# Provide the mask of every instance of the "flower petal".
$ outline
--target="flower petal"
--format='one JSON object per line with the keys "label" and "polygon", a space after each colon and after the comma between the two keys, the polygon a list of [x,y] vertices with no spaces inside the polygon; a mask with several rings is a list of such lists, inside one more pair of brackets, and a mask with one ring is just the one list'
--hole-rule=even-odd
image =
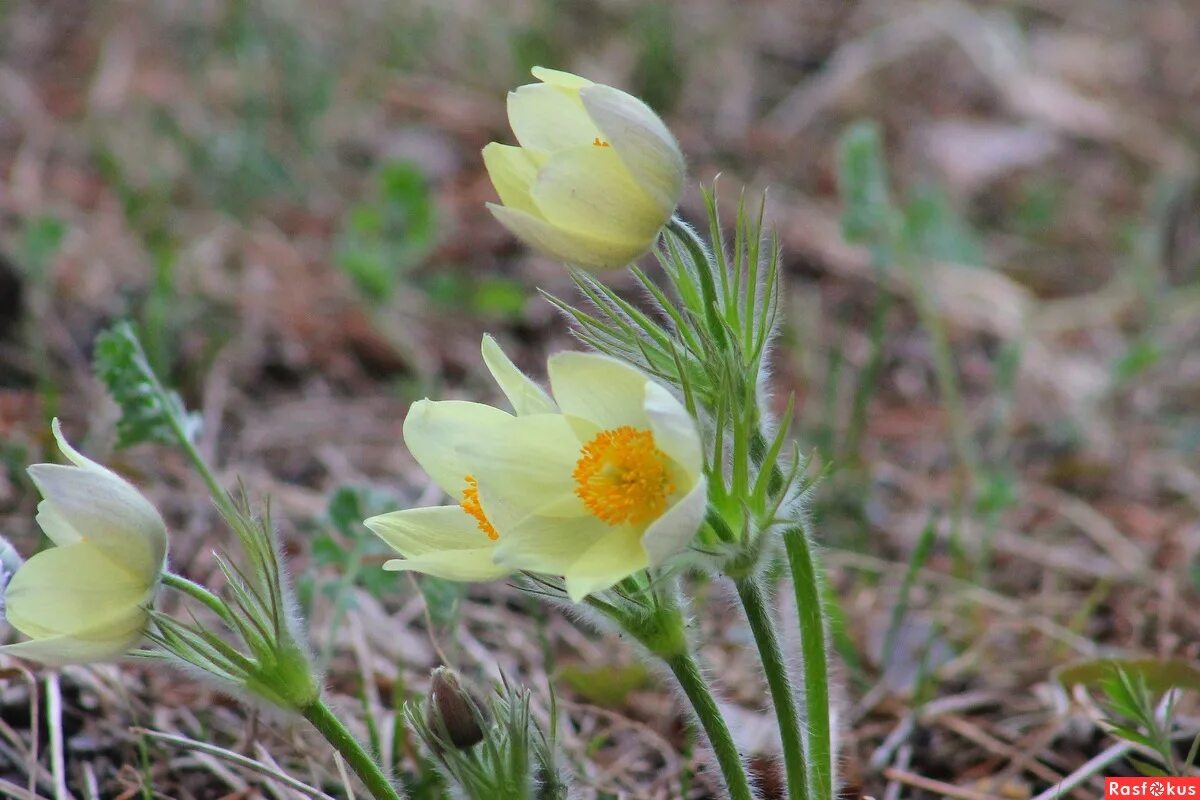
{"label": "flower petal", "polygon": [[143,637],[145,628],[145,615],[136,616],[130,615],[125,629],[119,629],[115,624],[100,632],[86,632],[87,638],[72,636],[56,636],[25,641],[0,647],[0,653],[35,661],[53,667],[75,664],[85,664],[116,660],[134,648]]}
{"label": "flower petal", "polygon": [[401,554],[407,557],[450,550],[467,550],[493,547],[494,542],[479,527],[477,521],[458,506],[422,507],[386,513],[372,517],[364,521],[364,525]]}
{"label": "flower petal", "polygon": [[495,218],[511,232],[527,244],[553,257],[569,263],[592,268],[622,268],[646,253],[653,242],[648,241],[619,239],[602,239],[569,231],[555,226],[540,217],[515,209],[491,203],[486,205]]}
{"label": "flower petal", "polygon": [[577,517],[586,513],[582,504],[575,495],[576,483],[572,473],[580,455],[580,444],[566,418],[557,414],[538,414],[512,418],[507,424],[505,436],[509,445],[502,457],[477,460],[475,470],[481,508],[491,523],[504,538],[512,525],[534,513],[556,517]]}
{"label": "flower petal", "polygon": [[505,206],[540,215],[530,193],[531,188],[537,176],[539,164],[545,157],[538,158],[525,149],[492,142],[483,148],[482,153],[485,165],[492,183]]}
{"label": "flower petal", "polygon": [[514,570],[527,570],[563,576],[590,548],[614,531],[613,527],[590,515],[568,520],[537,515],[531,515],[502,533],[494,554],[495,562]]}
{"label": "flower petal", "polygon": [[609,588],[624,578],[649,566],[648,558],[640,540],[637,529],[626,527],[612,528],[610,533],[599,540],[584,552],[572,566],[564,572],[567,592],[573,602],[579,602],[588,594]]}
{"label": "flower petal", "polygon": [[62,432],[59,420],[56,416],[51,423],[52,433],[60,450],[75,466],[86,469],[91,469],[111,474],[115,474],[102,465],[84,456],[69,443]]}
{"label": "flower petal", "polygon": [[92,469],[49,464],[39,464],[28,467],[28,474],[52,509],[49,513],[50,524],[56,535],[65,535],[66,526],[78,533],[83,539],[104,551],[110,559],[134,571],[147,583],[151,583],[162,569],[167,549],[167,532],[165,524],[155,508],[129,483],[107,469]]}
{"label": "flower petal", "polygon": [[650,429],[650,421],[645,408],[645,387],[650,381],[644,374],[620,361],[604,355],[571,351],[555,354],[548,361],[548,372],[553,395],[563,413],[592,423],[600,429],[608,431],[625,425],[640,429]]}
{"label": "flower petal", "polygon": [[510,570],[495,565],[491,560],[492,549],[480,549],[437,552],[409,558],[387,560],[382,566],[385,571],[400,572],[416,572],[451,581],[477,583],[488,582],[502,578],[509,574]]}
{"label": "flower petal", "polygon": [[687,494],[647,527],[641,538],[641,544],[651,566],[656,566],[687,549],[703,521],[707,506],[707,481],[701,477]]}
{"label": "flower petal", "polygon": [[461,401],[433,401],[426,399],[412,404],[406,417],[403,428],[404,441],[414,458],[447,495],[460,499],[467,475],[472,475],[479,456],[511,449],[511,443],[504,440],[501,431],[504,423],[513,418],[510,414],[488,405]]}
{"label": "flower petal", "polygon": [[696,423],[681,403],[666,389],[652,381],[646,381],[644,393],[644,408],[657,447],[686,471],[690,480],[699,475],[703,467],[701,445]]}
{"label": "flower petal", "polygon": [[595,146],[590,142],[554,153],[539,170],[530,194],[540,213],[550,224],[583,235],[602,240],[644,241],[644,249],[649,249],[657,233],[668,220],[670,210],[664,211],[644,192],[611,146]]}
{"label": "flower petal", "polygon": [[[18,552],[7,539],[0,537],[0,596],[2,596],[4,588],[11,577],[24,564],[24,560]],[[2,612],[3,606],[0,602],[0,619],[3,615]]]}
{"label": "flower petal", "polygon": [[512,405],[517,415],[558,412],[557,406],[544,390],[515,366],[492,336],[484,335],[482,343],[482,353],[484,361],[491,374]]}
{"label": "flower petal", "polygon": [[63,546],[82,541],[84,537],[63,518],[55,509],[54,505],[48,501],[44,500],[38,503],[36,521],[47,537],[56,545]]}
{"label": "flower petal", "polygon": [[[45,534],[55,545],[66,545],[80,540],[85,537],[55,510],[53,504],[43,500],[38,506],[36,519]],[[112,477],[117,480],[123,480],[109,469],[83,455],[72,446],[63,435],[58,418],[53,418],[51,425],[52,433],[61,452],[76,467]]]}
{"label": "flower petal", "polygon": [[664,221],[673,213],[681,197],[685,170],[684,159],[675,138],[657,115],[642,101],[613,87],[596,84],[581,88],[580,97],[589,115],[639,186],[654,202]]}
{"label": "flower petal", "polygon": [[476,521],[457,506],[441,506],[398,511],[369,518],[363,524],[406,558],[387,561],[383,568],[396,571],[416,571],[455,581],[490,581],[508,574],[509,570],[496,565],[492,558],[495,542],[479,529]]}
{"label": "flower petal", "polygon": [[511,498],[511,509],[522,509],[521,514],[573,492],[574,484],[570,474],[578,458],[579,444],[565,420],[558,414],[539,414],[517,417],[485,405],[455,401],[423,401],[413,404],[405,423],[404,434],[406,444],[421,465],[448,494],[459,498],[468,474],[476,479],[483,509],[494,526],[503,533],[506,517],[493,511],[487,498],[495,496]]}
{"label": "flower petal", "polygon": [[531,84],[522,86],[507,95],[507,110],[510,124],[520,145],[531,150],[550,153],[591,144],[601,133],[584,108],[578,96],[578,90],[563,88],[548,84]]}
{"label": "flower petal", "polygon": [[74,635],[81,631],[115,625],[123,632],[128,627],[125,623],[134,611],[146,616],[141,608],[153,586],[125,565],[115,562],[99,547],[82,542],[61,547],[54,547],[34,555],[14,575],[5,592],[5,615],[10,624],[26,635],[37,638],[61,635]]}
{"label": "flower petal", "polygon": [[572,73],[536,66],[530,70],[534,77],[547,84],[568,89],[581,89],[585,87],[594,85],[592,81]]}

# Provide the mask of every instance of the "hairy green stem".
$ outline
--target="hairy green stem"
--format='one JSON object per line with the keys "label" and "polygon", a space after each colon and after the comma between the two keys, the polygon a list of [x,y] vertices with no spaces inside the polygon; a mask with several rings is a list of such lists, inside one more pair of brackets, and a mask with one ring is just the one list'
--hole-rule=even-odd
{"label": "hairy green stem", "polygon": [[212,498],[226,519],[236,519],[238,515],[228,492],[222,488],[211,468],[190,439],[172,415],[172,425],[182,448],[197,471],[203,479],[209,491]]}
{"label": "hairy green stem", "polygon": [[725,780],[731,800],[753,800],[754,796],[751,790],[745,769],[736,745],[714,697],[693,655],[687,650],[678,654],[662,658],[678,680],[710,742]]}
{"label": "hairy green stem", "polygon": [[677,585],[670,583],[638,589],[632,596],[641,595],[641,601],[635,605],[601,600],[593,595],[586,598],[586,602],[633,637],[653,656],[668,666],[680,684],[712,747],[732,800],[754,800],[747,775],[731,733],[714,696],[697,662],[687,637],[685,615],[679,599]]}
{"label": "hairy green stem", "polygon": [[808,533],[802,524],[785,530],[783,537],[794,589],[800,630],[806,712],[809,734],[808,762],[810,792],[813,800],[832,800],[832,745],[830,713],[828,667],[826,647],[824,602],[821,589],[821,582]]}
{"label": "hairy green stem", "polygon": [[[180,446],[204,481],[214,502],[227,519],[234,519],[238,516],[229,493],[222,488],[210,466],[198,450],[185,428],[182,421],[174,411],[167,411],[165,415]],[[170,396],[153,369],[149,366],[148,359],[142,349],[142,358],[146,360],[145,373],[149,378],[163,408],[171,409]]]}
{"label": "hairy green stem", "polygon": [[801,800],[809,797],[808,772],[803,746],[803,739],[791,684],[775,624],[762,585],[752,577],[737,581],[737,590],[758,649],[777,719],[789,798],[793,800]]}
{"label": "hairy green stem", "polygon": [[318,698],[315,702],[303,709],[302,714],[341,755],[371,793],[375,800],[401,800],[402,796],[389,780],[378,764],[322,699]]}
{"label": "hairy green stem", "polygon": [[231,622],[231,614],[225,603],[215,594],[203,586],[175,573],[167,571],[163,574],[162,581],[166,585],[192,597],[207,607],[227,622]]}

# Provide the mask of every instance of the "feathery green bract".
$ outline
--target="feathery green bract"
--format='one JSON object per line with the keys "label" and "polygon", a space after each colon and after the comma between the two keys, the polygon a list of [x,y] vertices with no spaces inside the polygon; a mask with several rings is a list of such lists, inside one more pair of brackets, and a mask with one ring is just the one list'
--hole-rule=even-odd
{"label": "feathery green bract", "polygon": [[200,415],[188,412],[178,394],[163,387],[151,368],[143,348],[131,323],[121,320],[98,336],[95,344],[93,366],[95,374],[120,408],[121,414],[116,426],[117,434],[116,447],[123,448],[145,442],[176,444],[181,436],[193,442],[201,424]]}
{"label": "feathery green bract", "polygon": [[1175,731],[1174,704],[1177,694],[1171,694],[1164,698],[1151,691],[1144,676],[1139,672],[1127,670],[1115,662],[1109,674],[1098,682],[1104,697],[1102,706],[1107,715],[1101,722],[1114,735],[1147,749],[1158,757],[1160,764],[1156,765],[1140,760],[1134,762],[1142,774],[1150,776],[1183,775],[1185,765],[1179,763],[1173,741]]}
{"label": "feathery green bract", "polygon": [[[1184,775],[1200,749],[1200,736],[1176,720],[1175,707],[1183,692],[1200,689],[1200,670],[1188,659],[1174,659],[1101,657],[1071,664],[1056,671],[1055,680],[1065,691],[1074,692],[1080,687],[1099,692],[1100,724],[1110,733],[1141,748],[1146,755],[1153,754],[1159,763],[1153,764],[1143,759],[1129,759],[1143,775]],[[1178,745],[1191,739],[1190,753],[1181,760]]]}
{"label": "feathery green bract", "polygon": [[428,749],[445,775],[467,800],[491,800],[495,798],[511,798],[515,800],[567,800],[570,784],[560,768],[556,740],[557,714],[552,696],[548,734],[543,731],[531,714],[529,689],[508,684],[507,680],[492,695],[483,741],[462,750],[453,745],[446,730],[436,717],[430,718],[424,703],[408,702],[404,710],[406,721]]}
{"label": "feathery green bract", "polygon": [[281,558],[272,526],[269,507],[261,518],[253,515],[243,492],[225,519],[235,532],[247,557],[249,570],[244,570],[222,555],[216,561],[226,581],[221,619],[241,643],[237,647],[193,618],[191,624],[154,612],[155,628],[147,635],[151,640],[181,660],[238,689],[284,709],[301,711],[319,697],[319,681],[315,678],[309,648],[295,618],[281,566]]}
{"label": "feathery green bract", "polygon": [[[803,459],[795,458],[781,470],[778,464],[787,440],[788,424],[775,434],[763,434],[771,421],[764,419],[762,390],[770,344],[778,325],[781,273],[777,238],[763,236],[765,201],[752,211],[740,197],[731,242],[722,230],[715,189],[703,191],[711,248],[701,235],[676,218],[667,224],[657,254],[666,280],[655,280],[636,267],[631,272],[647,295],[644,311],[588,272],[574,269],[571,276],[590,307],[586,311],[557,297],[548,298],[575,323],[575,337],[596,350],[631,363],[680,391],[687,409],[712,430],[711,447],[705,455],[710,488],[710,503],[719,509],[724,531],[740,542],[776,522],[773,517],[785,502],[804,492]],[[784,472],[793,475],[794,483],[783,480]]]}
{"label": "feathery green bract", "polygon": [[[572,278],[593,309],[587,312],[557,297],[548,298],[576,323],[575,336],[597,350],[628,361],[665,381],[691,390],[705,408],[711,408],[724,390],[727,365],[737,376],[758,382],[769,342],[775,331],[779,294],[779,263],[777,241],[764,248],[762,231],[763,205],[753,217],[747,212],[744,196],[739,205],[732,252],[720,230],[715,191],[705,190],[709,226],[718,245],[711,251],[691,229],[675,219],[666,229],[657,256],[667,278],[667,292],[641,270],[633,267],[632,273],[645,291],[654,315],[643,312],[588,272],[573,269]],[[713,303],[706,301],[702,283],[712,287]],[[719,361],[731,353],[736,363],[725,365]]]}

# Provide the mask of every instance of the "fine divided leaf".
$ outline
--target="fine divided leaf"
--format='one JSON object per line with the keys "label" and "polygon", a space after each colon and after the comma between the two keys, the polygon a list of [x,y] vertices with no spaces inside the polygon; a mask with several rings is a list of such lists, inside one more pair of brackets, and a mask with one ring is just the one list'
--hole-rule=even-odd
{"label": "fine divided leaf", "polygon": [[145,442],[173,444],[182,436],[193,442],[200,426],[200,416],[188,412],[178,394],[163,387],[153,372],[133,326],[127,321],[120,321],[97,337],[94,353],[93,367],[97,379],[103,383],[122,412],[117,425],[117,448],[123,448]]}

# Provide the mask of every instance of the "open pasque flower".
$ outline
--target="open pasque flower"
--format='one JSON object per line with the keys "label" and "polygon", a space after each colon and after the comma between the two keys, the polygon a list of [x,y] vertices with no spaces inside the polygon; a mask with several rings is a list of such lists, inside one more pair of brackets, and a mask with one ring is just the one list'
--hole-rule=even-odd
{"label": "open pasque flower", "polygon": [[508,95],[508,117],[520,147],[491,143],[482,150],[485,164],[503,205],[488,204],[495,217],[519,238],[554,257],[586,267],[607,268],[623,267],[649,250],[679,203],[685,170],[684,161],[675,139],[659,117],[639,99],[616,89],[568,73],[537,67],[531,72],[543,83],[524,85]]}
{"label": "open pasque flower", "polygon": [[27,470],[44,498],[38,506],[37,522],[55,546],[38,553],[16,570],[4,592],[5,615],[9,623],[31,640],[0,648],[0,652],[54,665],[95,662],[118,658],[139,643],[146,628],[150,608],[164,568],[167,549],[167,529],[157,510],[128,481],[76,451],[63,437],[57,419],[52,426],[58,446],[73,465],[37,464]]}
{"label": "open pasque flower", "polygon": [[514,408],[516,415],[479,403],[423,400],[412,405],[404,426],[405,442],[416,459],[446,493],[462,498],[460,505],[392,512],[367,520],[365,524],[406,557],[384,564],[387,569],[414,570],[455,580],[488,580],[519,570],[565,576],[568,595],[577,601],[647,567],[658,565],[688,547],[703,518],[707,500],[700,441],[694,422],[675,396],[634,368],[604,355],[569,352],[550,357],[548,367],[553,399],[514,366],[489,337],[484,342],[484,359]]}

